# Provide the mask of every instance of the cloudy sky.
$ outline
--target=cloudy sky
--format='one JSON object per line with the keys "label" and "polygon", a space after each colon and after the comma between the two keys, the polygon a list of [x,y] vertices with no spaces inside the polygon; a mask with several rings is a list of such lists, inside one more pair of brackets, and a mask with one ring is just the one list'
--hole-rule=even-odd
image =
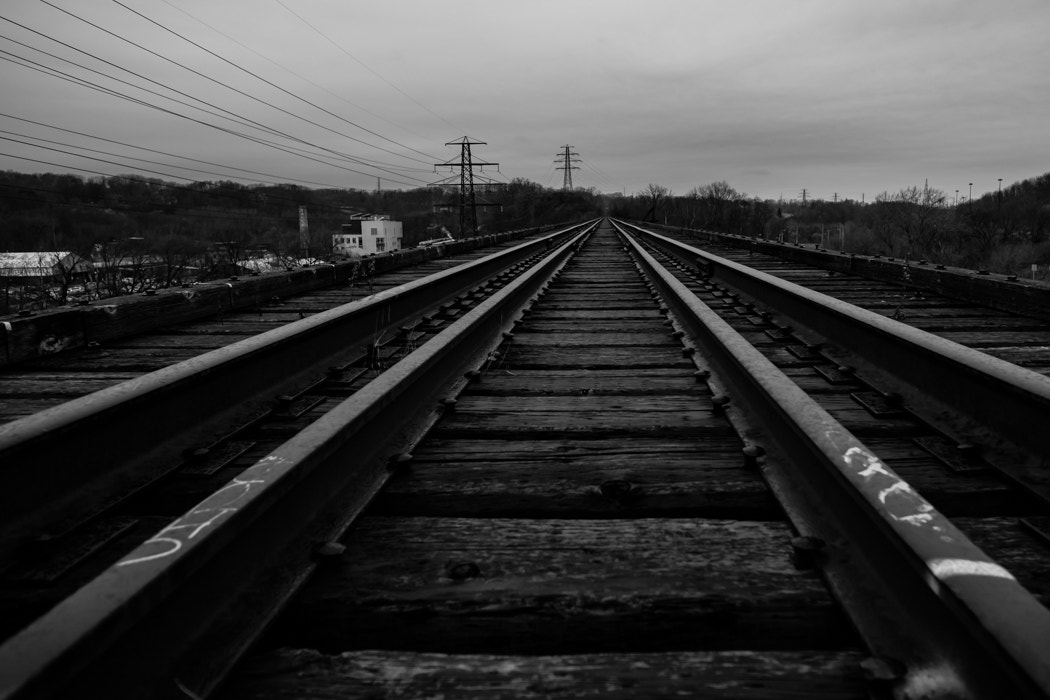
{"label": "cloudy sky", "polygon": [[575,185],[634,194],[653,182],[680,193],[722,179],[749,195],[765,198],[866,198],[926,181],[954,197],[980,194],[1050,170],[1050,4],[1044,0],[737,0],[557,1],[449,0],[9,0],[0,5],[0,169],[114,174],[135,172],[171,180],[229,179],[359,188],[421,186],[449,175],[432,164],[459,157],[459,148],[444,145],[465,135],[488,145],[474,147],[474,159],[501,164],[495,179],[525,178],[550,187],[563,183],[554,158],[567,143],[581,160],[573,175]]}

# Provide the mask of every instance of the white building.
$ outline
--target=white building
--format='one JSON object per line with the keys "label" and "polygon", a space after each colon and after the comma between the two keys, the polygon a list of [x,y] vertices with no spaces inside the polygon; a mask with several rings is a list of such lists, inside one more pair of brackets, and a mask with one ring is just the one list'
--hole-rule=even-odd
{"label": "white building", "polygon": [[340,255],[365,255],[402,249],[402,222],[391,220],[384,216],[369,215],[361,218],[355,217],[351,223],[342,224],[341,233],[332,235],[333,253]]}

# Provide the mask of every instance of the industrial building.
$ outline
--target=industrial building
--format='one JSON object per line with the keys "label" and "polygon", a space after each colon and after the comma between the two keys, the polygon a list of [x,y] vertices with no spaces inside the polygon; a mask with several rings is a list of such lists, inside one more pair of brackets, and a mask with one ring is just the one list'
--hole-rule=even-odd
{"label": "industrial building", "polygon": [[402,222],[392,220],[386,215],[363,215],[353,217],[352,221],[341,225],[341,233],[332,235],[333,252],[338,255],[368,255],[402,249]]}

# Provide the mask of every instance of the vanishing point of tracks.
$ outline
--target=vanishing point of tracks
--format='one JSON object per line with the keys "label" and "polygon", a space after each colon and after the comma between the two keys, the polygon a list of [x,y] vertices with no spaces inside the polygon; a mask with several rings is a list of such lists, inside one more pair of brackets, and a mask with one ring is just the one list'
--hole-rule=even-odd
{"label": "vanishing point of tracks", "polygon": [[[74,688],[191,697],[215,692],[232,697],[652,697],[673,695],[723,697],[1046,697],[1050,692],[1050,615],[1041,602],[1050,552],[1040,540],[1049,514],[1041,485],[1031,482],[1023,431],[987,422],[1002,443],[982,455],[952,437],[953,421],[922,420],[885,365],[864,355],[814,310],[802,315],[830,338],[819,341],[778,322],[779,305],[720,288],[691,255],[654,236],[625,237],[604,221],[596,231],[575,235],[480,295],[476,307],[446,316],[425,343],[423,321],[403,333],[412,351],[345,397],[336,390],[355,368],[336,364],[330,380],[286,401],[306,408],[250,428],[285,440],[228,476],[198,503],[182,509],[170,490],[124,504],[112,519],[153,517],[154,533],[0,647],[4,697],[60,696]],[[904,350],[853,329],[884,360],[911,352],[922,369],[928,348]],[[1039,405],[1040,395],[1012,397],[1003,412]],[[963,386],[976,400],[1003,387]],[[1004,473],[995,462],[1002,454],[1021,462]],[[787,312],[806,308],[807,301],[782,300]],[[961,406],[963,425],[981,417]]]}

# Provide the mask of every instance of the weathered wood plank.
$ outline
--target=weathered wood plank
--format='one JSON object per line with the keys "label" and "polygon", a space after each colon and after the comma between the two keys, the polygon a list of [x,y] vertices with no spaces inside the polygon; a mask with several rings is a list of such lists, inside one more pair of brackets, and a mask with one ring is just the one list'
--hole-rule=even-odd
{"label": "weathered wood plank", "polygon": [[621,310],[617,309],[598,308],[585,310],[577,309],[549,309],[541,305],[536,307],[528,316],[528,321],[553,320],[598,319],[607,320],[632,319],[663,319],[657,308],[649,309],[634,308]]}
{"label": "weathered wood plank", "polygon": [[97,368],[104,368],[109,371],[133,372],[150,372],[199,355],[197,350],[190,348],[175,348],[131,349],[106,348],[98,350],[73,351],[69,353],[28,362],[23,366],[37,370],[78,371],[90,371]]}
{"label": "weathered wood plank", "polygon": [[102,371],[97,373],[83,372],[75,372],[59,374],[53,373],[12,373],[3,377],[0,381],[0,397],[11,398],[54,397],[73,398],[137,377],[139,373]]}
{"label": "weathered wood plank", "polygon": [[[588,333],[616,333],[659,332],[662,321],[657,317],[651,315],[647,318],[629,319],[589,319],[581,323],[581,319],[537,320],[531,317],[518,326],[515,332],[542,333],[558,333],[565,332]],[[667,331],[672,330],[667,326]]]}
{"label": "weathered wood plank", "polygon": [[163,330],[166,336],[181,335],[254,335],[268,331],[299,319],[300,315],[289,313],[278,317],[268,312],[264,317],[251,314],[244,317],[225,318],[222,323],[197,323],[183,325]]}
{"label": "weathered wood plank", "polygon": [[219,696],[220,700],[280,700],[307,697],[328,700],[363,698],[402,700],[421,698],[474,698],[478,700],[550,698],[564,700],[591,698],[622,700],[642,698],[700,697],[715,700],[861,700],[870,696],[859,665],[866,655],[859,651],[759,651],[681,652],[654,654],[590,654],[551,656],[452,655],[395,651],[356,651],[331,656],[307,649],[282,649],[256,655],[240,668]]}
{"label": "weathered wood plank", "polygon": [[666,437],[622,437],[598,440],[580,440],[567,437],[555,440],[471,439],[467,438],[445,439],[428,437],[413,453],[418,463],[439,464],[446,462],[489,462],[496,452],[502,460],[566,463],[571,462],[586,463],[590,460],[616,467],[627,467],[651,462],[655,459],[665,463],[692,463],[709,455],[740,449],[741,443],[736,436],[721,438],[710,436],[701,441],[690,438]]}
{"label": "weathered wood plank", "polygon": [[[576,301],[571,300],[544,302],[545,308],[549,311],[564,311],[571,310],[584,311],[618,309],[633,310],[638,309],[638,301],[614,299],[596,299]],[[652,309],[655,313],[660,305],[654,300],[652,304]]]}
{"label": "weathered wood plank", "polygon": [[512,397],[466,396],[460,399],[453,414],[445,417],[434,429],[434,434],[446,437],[476,434],[511,437],[527,435],[538,437],[554,433],[567,433],[591,435],[612,434],[720,435],[732,432],[725,420],[713,414],[708,397],[670,396],[610,396],[596,395],[556,396],[534,395]]}
{"label": "weathered wood plank", "polygon": [[539,413],[562,413],[577,414],[592,411],[608,413],[621,412],[630,413],[637,421],[637,414],[651,414],[705,412],[711,412],[711,404],[709,396],[592,395],[588,394],[563,396],[530,395],[499,397],[465,394],[461,396],[457,403],[455,415],[470,413],[499,413],[511,414],[516,421],[522,414]]}
{"label": "weathered wood plank", "polygon": [[906,319],[908,324],[932,332],[955,331],[986,332],[1020,331],[1045,330],[1046,325],[1033,319],[1018,317],[988,316],[957,316],[947,317],[912,314]]}
{"label": "weathered wood plank", "polygon": [[615,347],[603,348],[600,353],[581,352],[570,348],[552,347],[532,347],[512,344],[505,351],[498,367],[512,370],[516,368],[531,369],[549,368],[554,369],[576,368],[582,369],[669,368],[696,369],[691,360],[677,356],[673,349],[655,351],[651,349],[631,347]]}
{"label": "weathered wood plank", "polygon": [[561,653],[719,649],[836,649],[855,643],[854,634],[814,572],[797,570],[791,563],[789,527],[781,523],[690,519],[564,520],[365,517],[348,539],[346,555],[320,570],[302,592],[277,632],[284,644],[330,650],[395,648],[448,653]]}
{"label": "weathered wood plank", "polygon": [[578,288],[562,290],[552,288],[543,295],[543,305],[552,304],[603,303],[607,302],[616,303],[629,303],[633,305],[651,301],[651,293],[639,283],[634,288],[599,291],[593,291],[583,288]]}
{"label": "weathered wood plank", "polygon": [[700,395],[709,393],[706,384],[698,382],[690,372],[677,369],[644,368],[631,370],[534,370],[524,369],[510,370],[497,368],[486,372],[479,381],[472,384],[469,389],[469,395],[512,395],[535,394],[559,395],[644,394],[670,395],[677,394]]}
{"label": "weathered wood plank", "polygon": [[909,436],[925,434],[929,430],[918,423],[907,413],[899,417],[876,417],[858,403],[848,394],[816,394],[812,397],[837,420],[857,436],[863,438],[870,436]]}
{"label": "weathered wood plank", "polygon": [[220,348],[245,339],[252,337],[252,333],[239,332],[239,333],[203,334],[151,334],[134,338],[123,339],[107,344],[107,349],[165,349],[169,348],[190,349],[205,351]]}
{"label": "weathered wood plank", "polygon": [[667,332],[652,332],[650,327],[650,332],[614,333],[592,332],[563,332],[555,333],[515,332],[512,344],[518,346],[536,346],[591,347],[601,348],[619,346],[656,347],[681,348],[681,343]]}
{"label": "weathered wood plank", "polygon": [[950,517],[973,515],[990,515],[1015,512],[1021,501],[1018,492],[993,472],[958,473],[951,470],[912,439],[903,437],[883,438],[873,437],[864,440],[867,446],[941,512]]}
{"label": "weathered wood plank", "polygon": [[1021,346],[1019,347],[1034,346],[1046,356],[1050,347],[1050,332],[1044,330],[1040,331],[1011,331],[986,329],[974,331],[940,331],[936,335],[970,347],[981,348]]}
{"label": "weathered wood plank", "polygon": [[987,354],[1026,368],[1043,372],[1050,367],[1050,346],[1046,347],[998,347],[981,349]]}
{"label": "weathered wood plank", "polygon": [[969,538],[997,562],[1009,570],[1023,586],[1046,605],[1050,605],[1050,538],[1050,524],[1050,516],[1024,518],[1043,534],[1037,534],[1023,524],[1020,518],[1013,517],[995,518],[960,518],[953,521]]}
{"label": "weathered wood plank", "polygon": [[0,404],[0,423],[10,422],[61,404],[67,399],[55,397],[51,398],[27,398],[6,402]]}
{"label": "weathered wood plank", "polygon": [[708,411],[696,410],[686,413],[665,411],[655,415],[641,411],[608,413],[603,411],[582,411],[573,412],[562,410],[533,411],[498,415],[479,412],[461,412],[457,410],[455,417],[445,420],[434,429],[434,434],[443,437],[482,435],[493,437],[519,438],[527,435],[536,438],[554,434],[566,434],[599,436],[604,434],[625,435],[666,435],[681,436],[724,435],[732,432],[723,419],[714,416]]}
{"label": "weathered wood plank", "polygon": [[593,441],[595,453],[589,453],[579,440],[574,444],[576,455],[520,456],[516,459],[505,456],[502,441],[493,441],[487,461],[472,455],[469,461],[453,462],[447,454],[442,462],[429,462],[417,457],[410,468],[392,480],[369,510],[372,515],[487,517],[695,517],[772,520],[783,516],[757,472],[746,470],[738,441],[725,439],[719,452],[707,445],[689,454],[664,459],[655,443],[649,453],[615,454],[607,441]]}

